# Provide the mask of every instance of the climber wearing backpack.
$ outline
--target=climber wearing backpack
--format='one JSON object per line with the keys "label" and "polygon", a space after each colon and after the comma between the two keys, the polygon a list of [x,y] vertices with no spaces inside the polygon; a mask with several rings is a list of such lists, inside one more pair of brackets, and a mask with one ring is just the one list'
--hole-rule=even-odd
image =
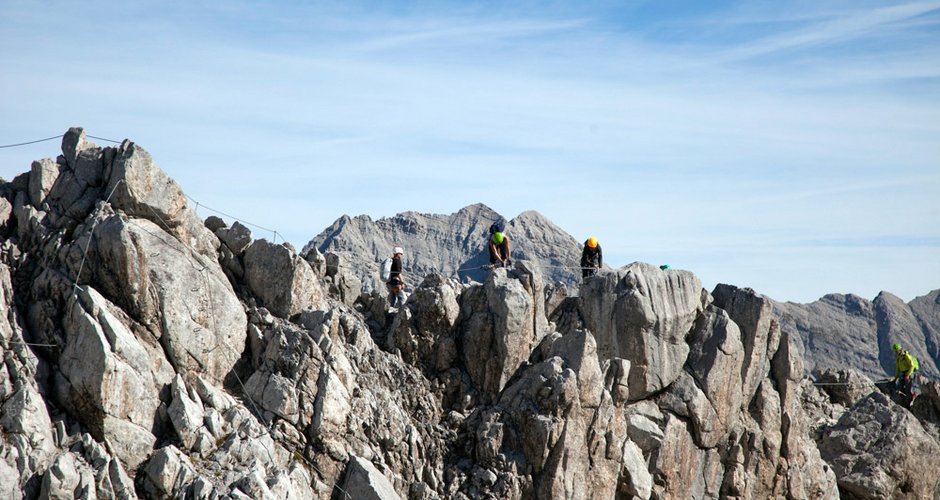
{"label": "climber wearing backpack", "polygon": [[915,375],[919,368],[919,362],[908,351],[904,351],[900,343],[894,343],[892,348],[896,356],[896,370],[894,378],[895,383],[906,397],[910,397],[909,407],[917,396],[917,387]]}
{"label": "climber wearing backpack", "polygon": [[393,256],[385,262],[383,262],[383,275],[386,271],[386,266],[388,273],[387,278],[382,276],[386,281],[390,309],[395,310],[405,304],[407,297],[404,291],[405,287],[405,283],[402,276],[402,263],[401,258],[404,251],[402,247],[396,246],[393,251]]}
{"label": "climber wearing backpack", "polygon": [[505,267],[511,265],[510,246],[509,238],[501,231],[494,231],[488,241],[489,259],[490,265],[494,267]]}
{"label": "climber wearing backpack", "polygon": [[590,237],[584,244],[580,263],[582,272],[582,279],[585,279],[596,274],[598,270],[602,267],[602,249],[595,237]]}

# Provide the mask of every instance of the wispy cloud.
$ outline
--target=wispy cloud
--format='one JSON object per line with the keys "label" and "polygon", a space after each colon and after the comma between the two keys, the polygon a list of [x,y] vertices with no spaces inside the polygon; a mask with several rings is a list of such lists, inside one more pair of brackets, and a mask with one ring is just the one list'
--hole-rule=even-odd
{"label": "wispy cloud", "polygon": [[[816,46],[848,42],[859,38],[871,36],[881,31],[899,27],[905,22],[917,17],[940,10],[940,1],[927,1],[875,8],[861,8],[835,13],[826,11],[813,15],[783,17],[782,20],[790,21],[800,20],[806,22],[807,26],[764,37],[720,53],[719,59],[726,62],[757,57],[788,50],[810,48]],[[781,20],[776,17],[759,17],[751,20],[751,23],[762,23],[770,19]],[[923,22],[933,26],[940,24],[937,20],[927,21]],[[744,23],[739,17],[735,22]]]}
{"label": "wispy cloud", "polygon": [[431,44],[445,44],[453,46],[484,45],[520,38],[549,35],[561,32],[584,28],[588,22],[584,20],[571,20],[567,21],[524,21],[494,22],[481,24],[473,23],[461,23],[433,29],[415,30],[413,26],[402,33],[385,34],[354,43],[349,46],[349,50],[366,52],[407,49],[417,47],[425,47]]}
{"label": "wispy cloud", "polygon": [[[603,3],[527,8],[484,3],[402,7],[276,2],[262,8],[255,3],[173,4],[153,13],[140,4],[64,3],[41,11],[28,3],[15,3],[0,21],[0,93],[0,127],[0,139],[26,140],[84,124],[92,134],[138,140],[196,199],[287,235],[298,247],[342,213],[383,216],[406,210],[448,213],[480,200],[509,215],[536,208],[572,233],[594,232],[622,262],[669,252],[704,276],[739,272],[731,257],[741,252],[756,256],[805,241],[877,242],[885,233],[937,238],[940,107],[940,33],[937,1],[873,6],[852,1],[836,5],[813,2],[707,6],[664,12],[659,4],[624,10]],[[57,153],[53,149],[0,152],[0,176],[9,178],[29,167],[29,160]],[[123,22],[110,24],[109,36],[84,36],[85,26],[99,26],[109,10]],[[811,250],[793,248],[774,257],[793,260],[791,269],[803,268]],[[390,183],[405,194],[390,198]],[[859,252],[859,263],[874,254]]]}

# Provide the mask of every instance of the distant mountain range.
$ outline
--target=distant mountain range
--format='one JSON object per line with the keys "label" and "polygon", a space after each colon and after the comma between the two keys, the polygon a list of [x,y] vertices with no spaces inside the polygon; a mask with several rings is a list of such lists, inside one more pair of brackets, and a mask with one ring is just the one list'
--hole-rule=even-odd
{"label": "distant mountain range", "polygon": [[324,253],[329,252],[341,255],[343,260],[368,287],[376,286],[379,262],[390,256],[395,245],[404,247],[403,265],[414,286],[426,275],[434,272],[464,280],[484,281],[487,273],[488,255],[486,246],[489,237],[488,228],[495,222],[502,223],[510,240],[513,258],[532,261],[540,267],[546,282],[562,282],[572,285],[580,281],[580,265],[581,244],[573,237],[536,211],[526,211],[509,220],[483,204],[473,204],[449,215],[427,214],[415,212],[404,212],[393,217],[374,220],[364,214],[353,218],[345,214],[309,242],[301,252],[305,254],[315,248]]}
{"label": "distant mountain range", "polygon": [[[582,243],[535,210],[524,212],[510,220],[483,204],[473,204],[449,215],[404,212],[393,217],[372,220],[368,215],[342,216],[307,244],[302,253],[315,249],[338,254],[369,289],[378,286],[378,264],[391,253],[394,246],[404,246],[404,266],[411,275],[411,285],[416,287],[425,275],[435,272],[464,280],[484,281],[488,271],[482,267],[489,262],[486,247],[489,226],[495,222],[503,223],[511,240],[513,258],[533,261],[541,270],[546,283],[561,282],[576,288],[581,281],[579,267]],[[800,337],[807,370],[852,367],[878,379],[894,372],[894,359],[890,345],[898,341],[920,360],[923,373],[937,377],[940,362],[940,289],[907,303],[885,291],[872,301],[853,295],[830,294],[808,304],[774,301],[774,315],[782,329]]]}
{"label": "distant mountain range", "polygon": [[798,333],[802,341],[807,370],[852,367],[876,379],[894,375],[895,358],[890,346],[895,342],[899,343],[919,360],[922,373],[934,379],[938,378],[940,362],[940,290],[935,290],[906,304],[899,298],[887,292],[882,292],[872,301],[853,295],[829,294],[812,303],[802,304],[774,302],[775,316],[783,330]]}

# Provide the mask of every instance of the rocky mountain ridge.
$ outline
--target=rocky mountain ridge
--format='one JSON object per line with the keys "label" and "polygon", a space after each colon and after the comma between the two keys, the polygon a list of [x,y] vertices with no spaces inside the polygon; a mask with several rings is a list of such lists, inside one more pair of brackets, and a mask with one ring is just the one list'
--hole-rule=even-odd
{"label": "rocky mountain ridge", "polygon": [[940,289],[907,303],[887,292],[882,292],[872,301],[853,295],[830,294],[810,304],[799,304],[774,302],[774,314],[782,329],[798,335],[802,341],[802,351],[809,369],[844,368],[856,369],[876,380],[894,375],[895,359],[891,346],[895,342],[900,343],[918,359],[923,373],[935,380],[940,379]]}
{"label": "rocky mountain ridge", "polygon": [[[479,268],[488,262],[484,245],[489,225],[494,222],[504,223],[513,241],[514,255],[540,267],[547,284],[564,283],[558,300],[568,293],[576,294],[581,280],[577,266],[580,260],[581,243],[535,211],[525,212],[510,221],[483,204],[467,206],[450,216],[408,212],[374,221],[364,214],[356,217],[343,216],[304,246],[304,252],[314,249],[341,255],[353,275],[363,283],[366,291],[382,287],[378,275],[378,263],[389,255],[393,246],[402,245],[407,249],[403,259],[405,267],[418,277],[434,272],[466,280],[484,281],[488,270]],[[799,346],[810,372],[817,367],[856,369],[877,380],[893,374],[895,361],[890,345],[899,341],[922,362],[924,372],[940,381],[940,289],[907,303],[886,291],[871,301],[854,295],[831,294],[809,304],[773,301],[775,317],[782,329],[800,340]]]}
{"label": "rocky mountain ridge", "polygon": [[509,220],[482,203],[462,208],[454,214],[446,215],[407,212],[374,221],[367,215],[352,217],[344,215],[305,245],[301,254],[314,250],[341,255],[352,273],[363,282],[368,290],[378,286],[378,264],[390,255],[394,246],[404,246],[403,266],[409,274],[420,277],[433,273],[439,273],[462,280],[484,281],[488,273],[484,266],[488,264],[487,241],[489,236],[488,229],[492,223],[501,223],[510,239],[513,257],[539,265],[547,281],[574,285],[580,281],[581,271],[575,268],[580,262],[581,243],[536,211],[526,211]]}
{"label": "rocky mountain ridge", "polygon": [[723,285],[708,293],[693,273],[637,263],[590,278],[574,297],[546,297],[541,265],[519,257],[511,269],[496,269],[479,282],[465,283],[438,273],[422,276],[405,308],[387,315],[381,289],[363,293],[343,254],[297,253],[288,245],[253,239],[246,226],[196,218],[179,186],[155,165],[147,152],[129,140],[111,149],[88,143],[81,128],[66,132],[60,158],[35,162],[29,172],[0,185],[0,355],[0,496],[7,498],[749,498],[930,498],[940,493],[940,465],[919,459],[939,452],[940,390],[930,383],[911,413],[880,393],[870,380],[854,372],[820,372],[818,378],[844,384],[821,391],[807,380],[798,338],[780,328],[770,300],[749,290]]}

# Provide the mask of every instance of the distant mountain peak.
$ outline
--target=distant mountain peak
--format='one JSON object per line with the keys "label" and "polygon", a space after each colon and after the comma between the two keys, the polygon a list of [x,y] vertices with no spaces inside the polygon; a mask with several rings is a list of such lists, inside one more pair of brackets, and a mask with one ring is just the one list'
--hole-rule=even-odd
{"label": "distant mountain peak", "polygon": [[[542,264],[546,281],[560,281],[573,284],[581,278],[576,269],[580,260],[580,246],[574,238],[537,211],[529,209],[510,220],[483,203],[476,203],[464,207],[451,214],[431,214],[408,211],[374,221],[364,216],[354,217],[355,224],[344,223],[344,218],[339,219],[304,246],[304,253],[316,247],[319,251],[342,254],[364,282],[377,286],[377,264],[386,257],[392,246],[404,246],[404,267],[413,275],[422,276],[434,272],[482,281],[486,273],[481,267],[488,263],[487,239],[489,226],[495,222],[504,222],[511,241],[513,258],[533,261],[533,265]],[[567,269],[561,265],[571,265]]]}

